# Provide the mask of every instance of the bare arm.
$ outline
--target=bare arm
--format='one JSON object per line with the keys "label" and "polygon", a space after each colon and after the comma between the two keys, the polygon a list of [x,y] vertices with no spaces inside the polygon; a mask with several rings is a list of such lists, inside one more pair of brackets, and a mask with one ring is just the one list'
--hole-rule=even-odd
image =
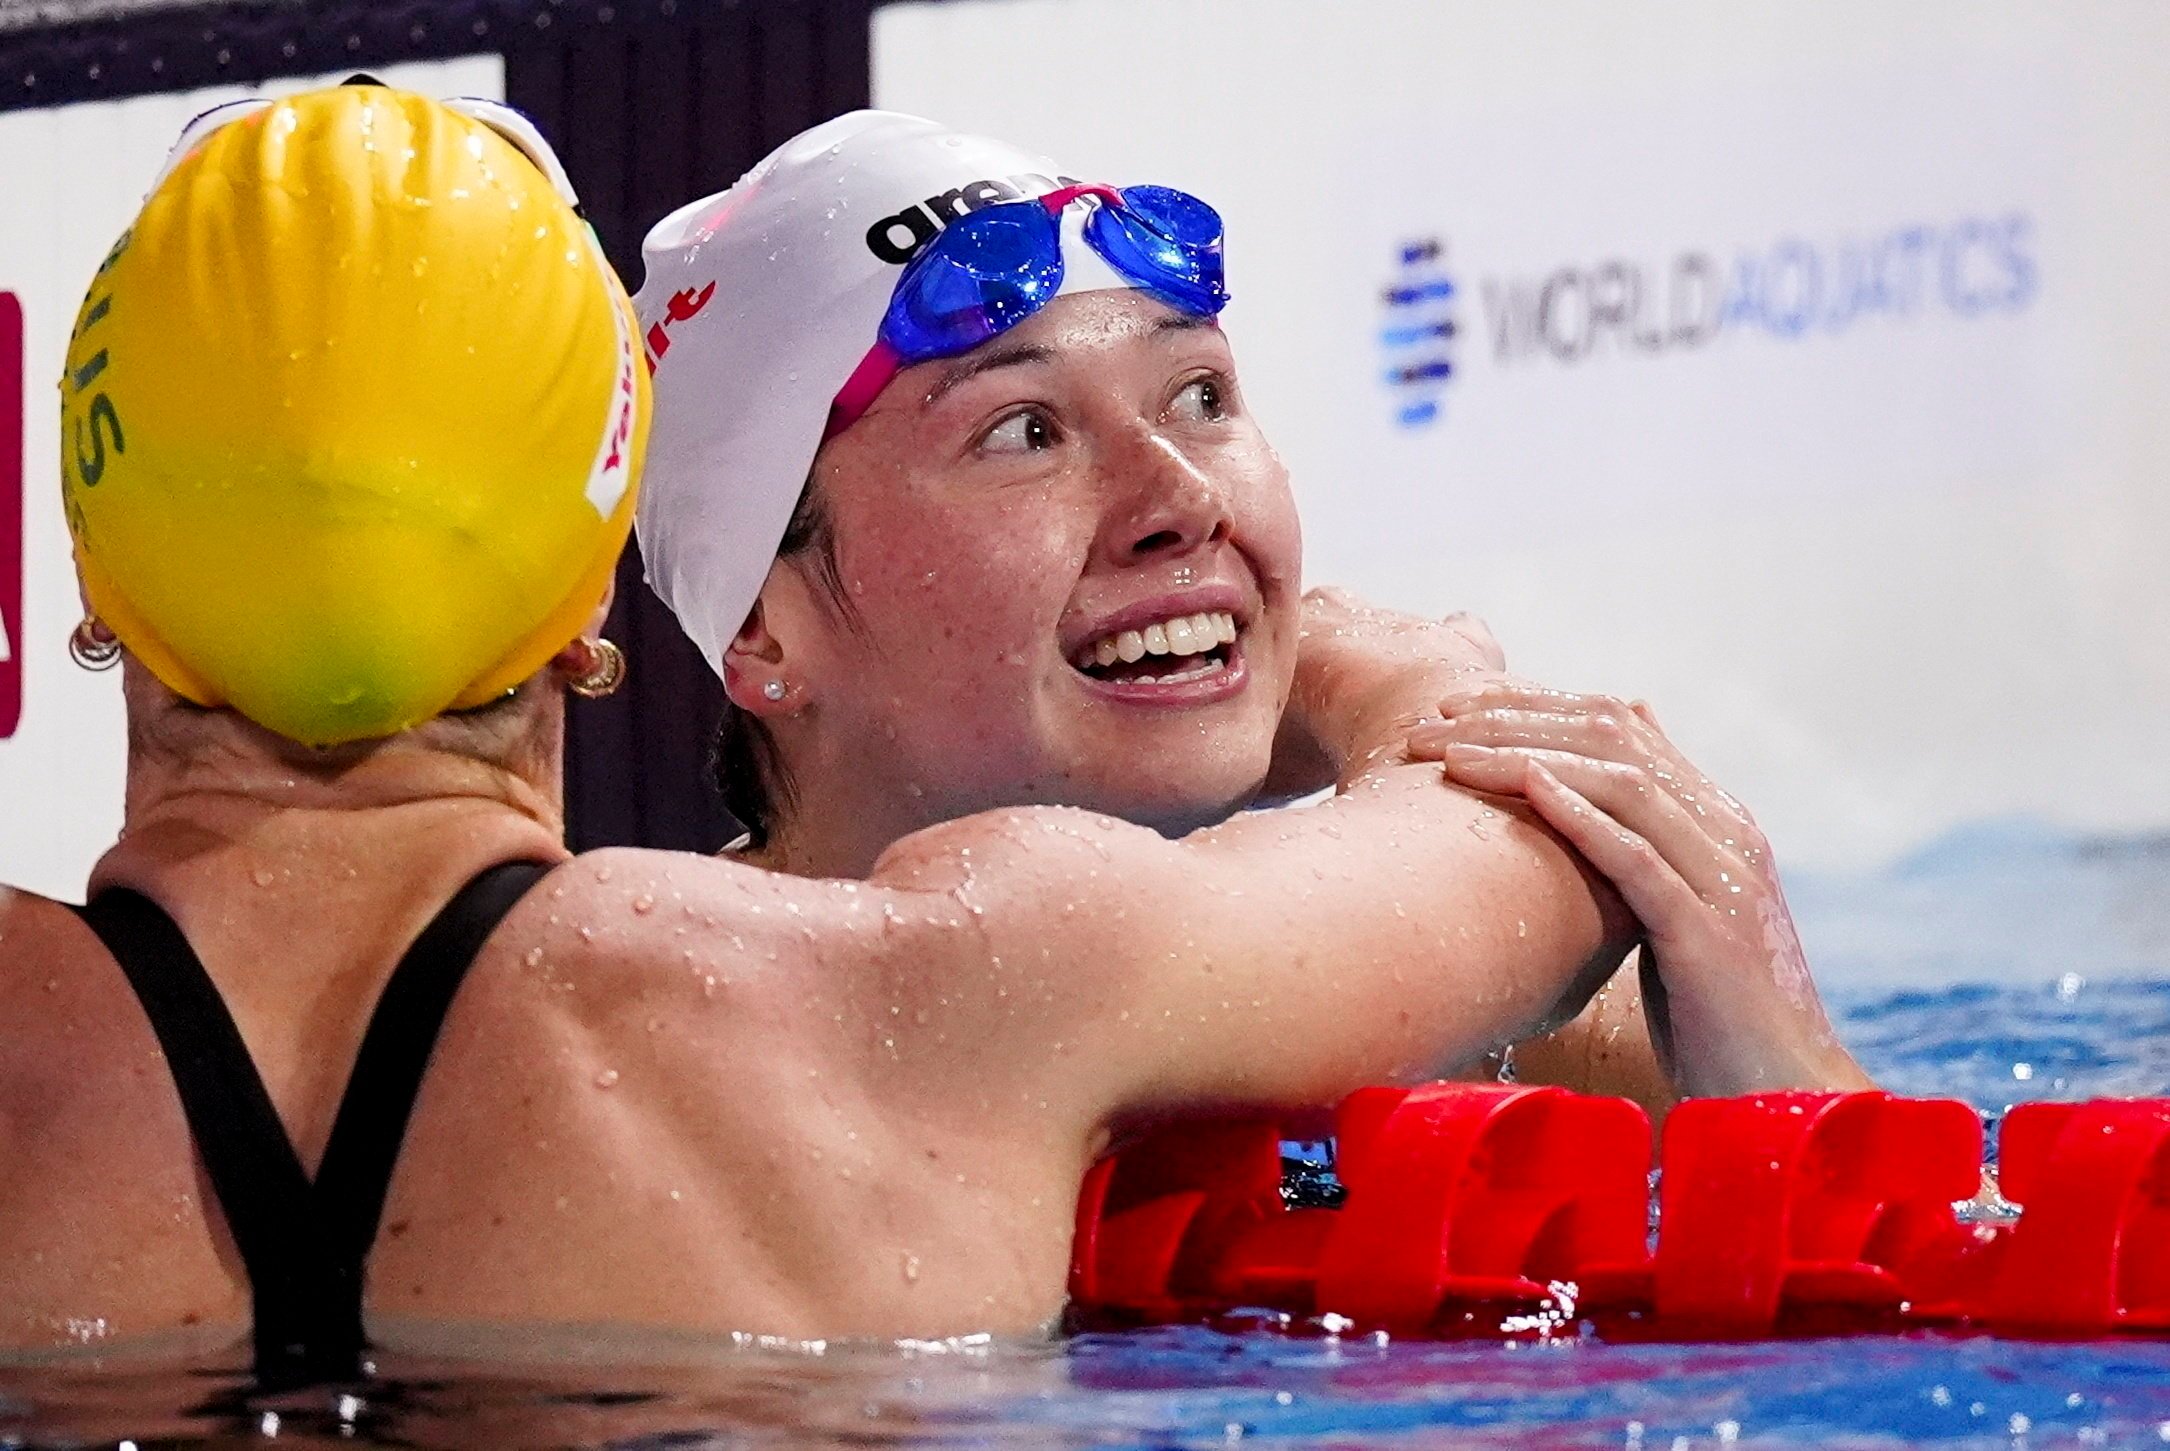
{"label": "bare arm", "polygon": [[[1032,1011],[978,1012],[969,1041],[980,1068],[1018,1074],[1091,1122],[1195,1106],[1324,1102],[1368,1081],[1428,1075],[1572,1014],[1617,960],[1604,919],[1568,853],[1545,832],[1440,786],[1436,772],[1419,766],[1382,766],[1342,797],[1309,810],[1248,817],[1176,842],[1086,813],[1042,808],[973,818],[907,839],[878,865],[875,882],[909,891],[948,884],[966,900],[971,933],[941,950],[952,1015],[972,1009],[988,988]],[[1579,885],[1532,891],[1531,882],[1575,881]],[[960,881],[958,863],[967,852],[974,864]]]}
{"label": "bare arm", "polygon": [[[1336,772],[1360,772],[1368,762],[1406,751],[1411,731],[1436,727],[1439,696],[1428,693],[1434,685],[1456,695],[1511,682],[1500,645],[1480,619],[1458,614],[1437,622],[1372,608],[1337,591],[1315,591],[1307,600],[1307,645],[1324,637],[1302,675],[1289,717],[1301,727],[1286,734],[1316,757],[1330,758]],[[1515,1076],[1522,1083],[1560,1085],[1584,1092],[1627,1096],[1660,1117],[1679,1097],[1653,1043],[1637,971],[1631,959],[1566,1024],[1513,1045]],[[1539,819],[1524,802],[1511,797],[1490,796],[1490,805],[1529,820]]]}
{"label": "bare arm", "polygon": [[1176,842],[1079,811],[1031,810],[973,817],[903,840],[878,863],[871,884],[908,893],[947,892],[966,902],[970,941],[954,983],[991,977],[1006,1010],[975,1019],[974,1045],[1100,1119],[1197,1105],[1322,1102],[1366,1082],[1436,1073],[1572,1015],[1627,950],[1632,920],[1549,830],[1509,805],[1446,786],[1435,769],[1401,763],[1397,743],[1448,688],[1489,667],[1432,633],[1446,627],[1324,599],[1310,609],[1297,698],[1314,736],[1345,765],[1342,794],[1311,809],[1251,815]]}
{"label": "bare arm", "polygon": [[805,882],[726,863],[673,859],[688,911],[777,989],[761,998],[779,1044],[788,1020],[808,1028],[819,1061],[857,1060],[885,1101],[934,1105],[929,1111],[1022,1112],[1049,1133],[1189,1107],[1322,1103],[1367,1082],[1437,1073],[1571,1015],[1624,954],[1633,923],[1550,830],[1504,804],[1446,785],[1437,766],[1401,763],[1392,744],[1452,683],[1417,671],[1397,689],[1382,684],[1407,661],[1353,629],[1301,670],[1323,730],[1351,763],[1341,795],[1310,809],[1250,815],[1179,841],[1081,810],[1034,808],[982,814],[920,832],[892,846],[864,884]]}

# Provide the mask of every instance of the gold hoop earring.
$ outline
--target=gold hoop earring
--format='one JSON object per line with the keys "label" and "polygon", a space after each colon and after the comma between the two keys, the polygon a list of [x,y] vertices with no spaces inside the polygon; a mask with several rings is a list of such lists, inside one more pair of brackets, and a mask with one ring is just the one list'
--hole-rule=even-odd
{"label": "gold hoop earring", "polygon": [[627,662],[621,649],[607,638],[599,638],[587,645],[591,658],[588,670],[568,680],[568,688],[585,699],[602,699],[615,693],[622,685],[627,673]]}
{"label": "gold hoop earring", "polygon": [[87,615],[75,628],[69,639],[68,651],[75,664],[86,671],[101,672],[111,669],[119,661],[123,648],[117,638],[95,615]]}

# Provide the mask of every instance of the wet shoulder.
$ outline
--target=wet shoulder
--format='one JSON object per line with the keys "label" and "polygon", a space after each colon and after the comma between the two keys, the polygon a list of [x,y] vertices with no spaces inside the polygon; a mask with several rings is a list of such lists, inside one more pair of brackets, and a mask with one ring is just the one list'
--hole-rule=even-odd
{"label": "wet shoulder", "polygon": [[160,1054],[143,1013],[110,955],[71,907],[36,894],[0,887],[0,1161],[22,1169],[19,1152],[28,1146],[18,1137],[10,1150],[11,1133],[31,1132],[37,1143],[53,1147],[78,1130],[97,1134],[124,1124],[140,1126],[143,1104],[135,1095],[143,1084],[159,1084]]}
{"label": "wet shoulder", "polygon": [[1036,892],[1055,879],[1082,880],[1142,855],[1164,855],[1173,844],[1149,829],[1089,810],[1063,806],[1022,806],[989,811],[932,826],[901,839],[882,854],[869,878],[873,883],[896,890],[951,893],[976,883],[998,890],[1014,885]]}
{"label": "wet shoulder", "polygon": [[879,942],[881,923],[872,892],[856,883],[808,881],[725,860],[661,851],[605,848],[560,864],[523,900],[492,939],[493,973],[518,981],[585,1019],[646,1020],[656,1011],[714,1005],[719,999],[768,1004],[772,1010],[819,995],[830,977],[850,972],[861,944]]}
{"label": "wet shoulder", "polygon": [[0,1042],[12,1032],[43,1036],[42,1026],[54,1013],[76,1011],[86,993],[103,995],[118,983],[117,973],[98,970],[110,961],[101,944],[71,907],[37,894],[0,886]]}

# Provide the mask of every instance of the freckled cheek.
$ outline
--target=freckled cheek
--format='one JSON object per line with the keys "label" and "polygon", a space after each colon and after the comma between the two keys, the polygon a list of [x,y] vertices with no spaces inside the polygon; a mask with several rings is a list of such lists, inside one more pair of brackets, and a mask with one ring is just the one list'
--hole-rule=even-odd
{"label": "freckled cheek", "polygon": [[898,537],[853,578],[855,603],[867,618],[881,663],[939,675],[951,690],[1016,691],[1030,673],[1045,665],[1053,632],[1077,574],[1078,564],[1044,538],[1029,533],[928,531],[921,537]]}

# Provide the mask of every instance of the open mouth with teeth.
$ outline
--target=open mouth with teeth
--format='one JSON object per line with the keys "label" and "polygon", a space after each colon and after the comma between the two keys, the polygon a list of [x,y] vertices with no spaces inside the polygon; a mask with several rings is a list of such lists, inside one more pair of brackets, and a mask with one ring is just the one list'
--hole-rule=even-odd
{"label": "open mouth with teeth", "polygon": [[1072,665],[1089,678],[1113,684],[1138,685],[1173,685],[1209,679],[1230,669],[1239,630],[1231,613],[1219,611],[1174,617],[1139,628],[1113,632],[1087,643],[1072,656]]}

